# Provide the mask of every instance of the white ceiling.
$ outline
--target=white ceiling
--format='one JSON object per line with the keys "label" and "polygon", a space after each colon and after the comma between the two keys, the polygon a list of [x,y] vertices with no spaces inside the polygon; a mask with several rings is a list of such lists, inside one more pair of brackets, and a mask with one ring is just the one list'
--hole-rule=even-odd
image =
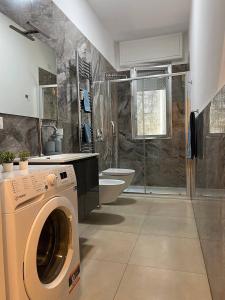
{"label": "white ceiling", "polygon": [[111,34],[115,41],[129,40],[179,32],[183,32],[188,30],[190,14],[191,0],[86,0],[90,5],[102,23]]}

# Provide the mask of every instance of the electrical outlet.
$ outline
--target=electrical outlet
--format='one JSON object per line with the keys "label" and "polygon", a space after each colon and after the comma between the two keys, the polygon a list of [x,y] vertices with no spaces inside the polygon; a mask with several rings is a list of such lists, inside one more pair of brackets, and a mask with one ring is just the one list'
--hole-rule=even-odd
{"label": "electrical outlet", "polygon": [[3,128],[3,117],[0,117],[0,130],[4,129]]}

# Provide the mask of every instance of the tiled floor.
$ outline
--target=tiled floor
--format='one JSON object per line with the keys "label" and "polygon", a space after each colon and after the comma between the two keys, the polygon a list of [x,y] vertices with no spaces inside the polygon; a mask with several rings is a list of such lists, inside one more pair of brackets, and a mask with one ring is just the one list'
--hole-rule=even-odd
{"label": "tiled floor", "polygon": [[81,269],[81,295],[79,300],[211,300],[209,287],[193,214],[192,206],[189,200],[170,198],[157,198],[127,194],[123,194],[116,202],[110,205],[105,205],[99,210],[94,211],[86,221],[80,225]]}

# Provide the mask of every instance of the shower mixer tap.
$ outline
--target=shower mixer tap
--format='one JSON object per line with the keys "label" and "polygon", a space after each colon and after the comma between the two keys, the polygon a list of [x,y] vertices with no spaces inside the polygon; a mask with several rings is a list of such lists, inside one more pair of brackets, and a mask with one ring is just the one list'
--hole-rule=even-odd
{"label": "shower mixer tap", "polygon": [[116,134],[115,129],[115,125],[114,121],[110,121],[112,128],[112,133],[114,137]]}

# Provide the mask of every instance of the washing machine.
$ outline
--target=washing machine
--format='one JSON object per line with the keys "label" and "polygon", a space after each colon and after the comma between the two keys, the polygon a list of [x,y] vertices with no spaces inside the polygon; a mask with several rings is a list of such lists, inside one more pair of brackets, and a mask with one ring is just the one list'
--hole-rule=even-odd
{"label": "washing machine", "polygon": [[[5,300],[6,299],[5,290],[5,274],[4,261],[3,244],[3,239],[2,224],[2,220],[1,203],[1,196],[0,198],[0,298],[1,300]],[[2,179],[1,172],[0,174],[0,185],[1,185],[3,180]]]}
{"label": "washing machine", "polygon": [[6,300],[67,300],[71,299],[76,300],[79,294],[80,266],[77,204],[76,179],[73,166],[67,165],[65,166],[30,166],[28,170],[24,171],[16,171],[4,174],[4,180],[0,187],[0,192],[2,203],[2,214],[5,266]]}

